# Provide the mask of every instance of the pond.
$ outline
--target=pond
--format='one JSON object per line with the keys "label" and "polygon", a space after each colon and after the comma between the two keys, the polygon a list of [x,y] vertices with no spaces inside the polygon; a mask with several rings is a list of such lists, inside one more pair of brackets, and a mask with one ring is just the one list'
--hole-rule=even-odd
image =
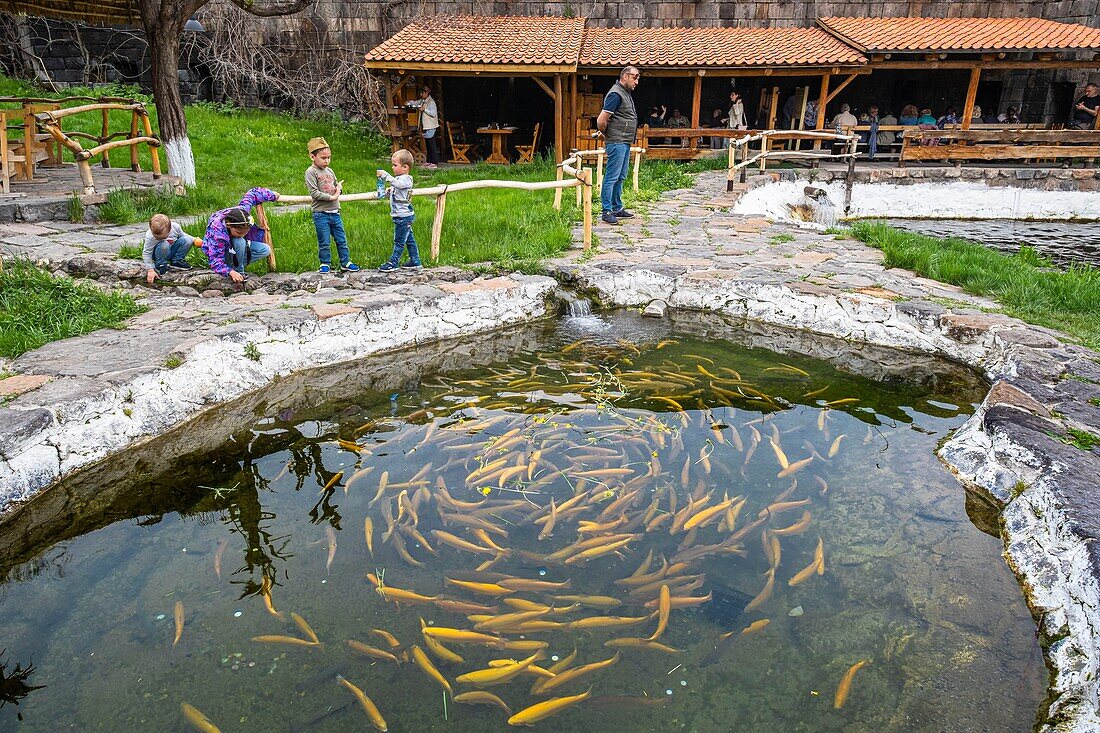
{"label": "pond", "polygon": [[1029,246],[1058,266],[1065,267],[1075,263],[1100,266],[1100,247],[1097,236],[1100,223],[1094,222],[1047,221],[1003,219],[921,219],[889,218],[884,221],[894,227],[936,237],[955,237],[978,243],[1006,253],[1015,253],[1022,246]]}
{"label": "pond", "polygon": [[539,323],[474,339],[432,345],[289,378],[64,482],[11,516],[0,529],[0,631],[6,668],[0,729],[21,731],[343,731],[375,728],[397,731],[499,731],[528,721],[555,730],[710,731],[1030,731],[1045,695],[1046,671],[1021,591],[1003,561],[994,515],[958,485],[933,454],[938,444],[971,413],[986,386],[969,371],[935,359],[688,314],[656,322],[620,313]]}

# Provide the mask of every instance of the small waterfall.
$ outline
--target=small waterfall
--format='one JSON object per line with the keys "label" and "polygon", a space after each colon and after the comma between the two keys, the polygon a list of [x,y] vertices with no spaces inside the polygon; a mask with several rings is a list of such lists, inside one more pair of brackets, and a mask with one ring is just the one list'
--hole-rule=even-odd
{"label": "small waterfall", "polygon": [[566,310],[565,315],[570,318],[577,318],[590,317],[593,315],[590,301],[586,298],[575,295],[571,293],[564,292],[561,294],[566,306]]}
{"label": "small waterfall", "polygon": [[803,200],[796,203],[787,203],[786,207],[791,217],[796,221],[811,222],[826,228],[835,226],[837,222],[837,214],[835,205],[824,189],[812,186],[805,186]]}

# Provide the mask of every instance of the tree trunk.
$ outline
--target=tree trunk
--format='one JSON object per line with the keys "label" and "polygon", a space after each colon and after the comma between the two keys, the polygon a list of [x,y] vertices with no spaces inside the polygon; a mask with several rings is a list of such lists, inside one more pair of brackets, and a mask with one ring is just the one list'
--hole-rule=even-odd
{"label": "tree trunk", "polygon": [[180,52],[180,33],[189,16],[189,8],[169,1],[141,0],[142,19],[151,57],[152,85],[162,146],[168,161],[169,174],[180,177],[184,184],[191,186],[196,184],[195,166],[190,142],[187,133],[187,124],[179,88],[178,68]]}

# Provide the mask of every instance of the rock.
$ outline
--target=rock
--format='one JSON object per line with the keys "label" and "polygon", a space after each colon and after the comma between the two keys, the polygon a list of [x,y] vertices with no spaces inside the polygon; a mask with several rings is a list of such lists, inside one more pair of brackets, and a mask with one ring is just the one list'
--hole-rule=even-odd
{"label": "rock", "polygon": [[46,375],[16,375],[4,379],[0,379],[0,397],[10,398],[36,389],[49,382],[51,378]]}
{"label": "rock", "polygon": [[221,290],[213,289],[202,290],[201,297],[204,298],[217,298],[222,297],[225,295]]}
{"label": "rock", "polygon": [[667,310],[667,303],[662,300],[653,300],[645,308],[642,313],[643,316],[655,318],[661,318],[665,317]]}

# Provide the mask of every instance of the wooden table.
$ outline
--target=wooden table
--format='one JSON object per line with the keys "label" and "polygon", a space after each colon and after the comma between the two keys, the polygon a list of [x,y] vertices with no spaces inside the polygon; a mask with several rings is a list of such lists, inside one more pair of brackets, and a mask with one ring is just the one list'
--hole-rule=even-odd
{"label": "wooden table", "polygon": [[492,152],[484,161],[488,163],[499,164],[506,164],[511,163],[509,159],[502,151],[503,145],[506,137],[512,133],[515,128],[510,127],[502,128],[494,128],[484,127],[476,129],[479,134],[489,135],[492,140]]}

